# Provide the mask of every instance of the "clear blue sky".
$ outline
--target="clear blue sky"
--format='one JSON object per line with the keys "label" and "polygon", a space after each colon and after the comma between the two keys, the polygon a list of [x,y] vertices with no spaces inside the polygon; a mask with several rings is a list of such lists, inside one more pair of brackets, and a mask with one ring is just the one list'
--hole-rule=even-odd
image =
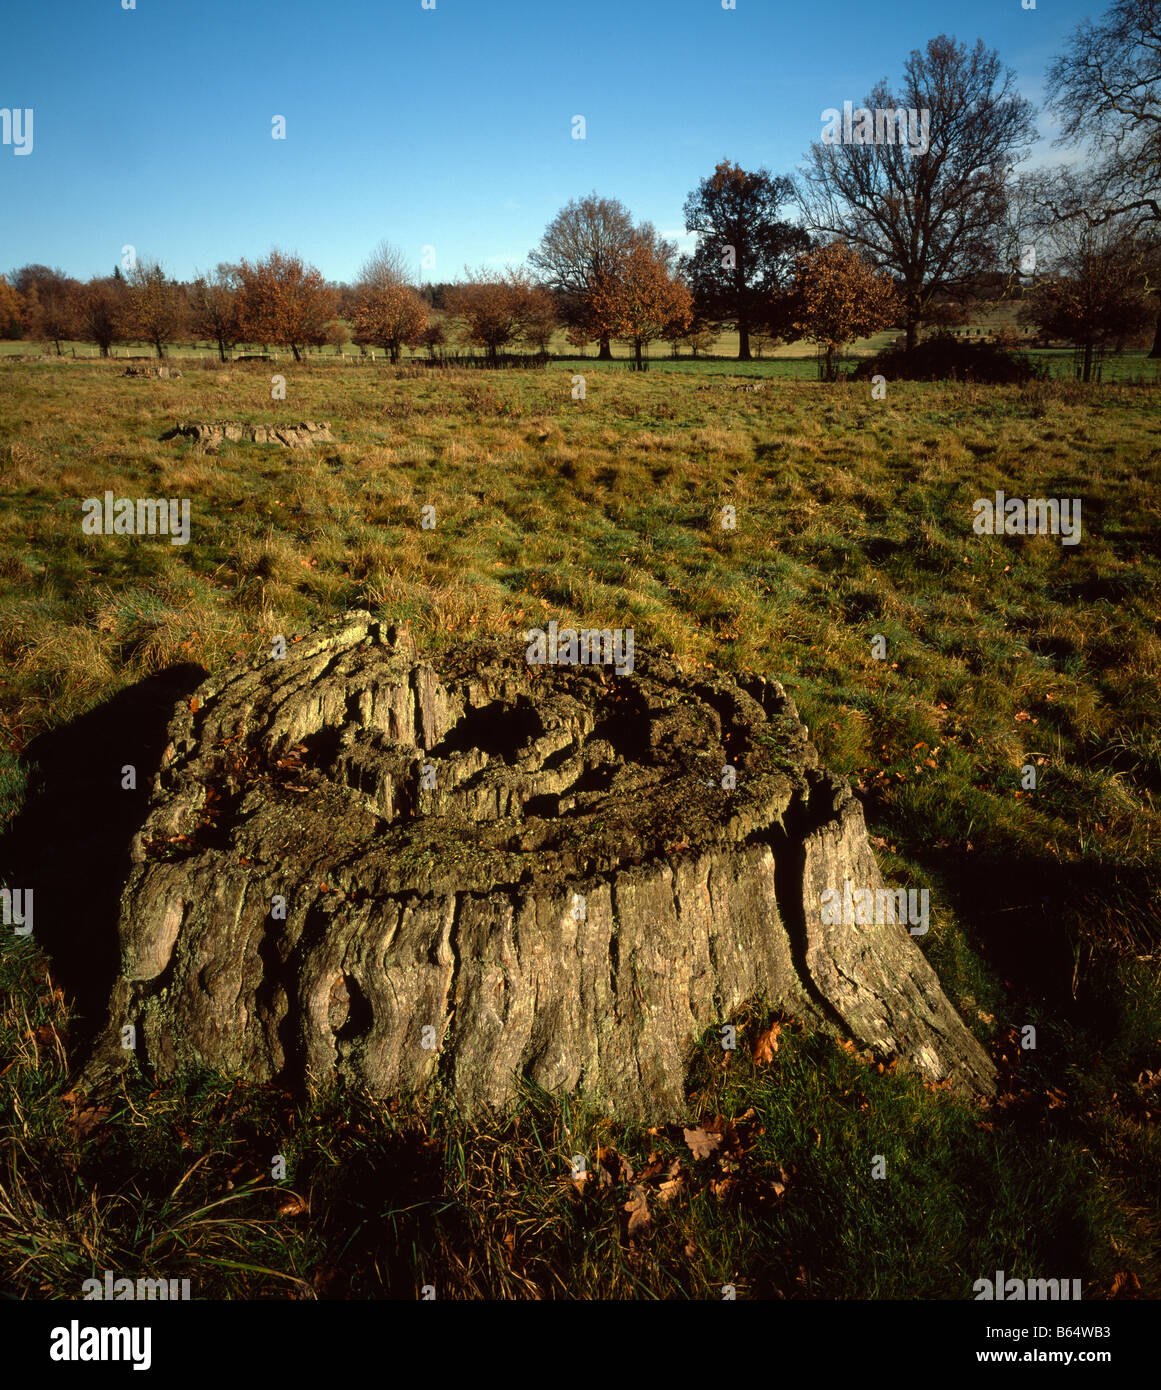
{"label": "clear blue sky", "polygon": [[[791,173],[820,132],[822,109],[862,99],[879,77],[898,83],[907,54],[940,32],[996,48],[1039,107],[1046,66],[1080,18],[1103,14],[1105,0],[1043,0],[1027,12],[1017,0],[739,1],[731,12],[717,0],[437,0],[433,11],[412,0],[141,0],[125,11],[120,0],[20,0],[5,7],[0,65],[0,106],[34,109],[34,150],[26,157],[0,145],[0,270],[40,261],[82,278],[110,272],[126,243],[183,279],[222,260],[262,256],[274,245],[299,253],[333,279],[351,279],[373,245],[386,237],[419,269],[421,249],[435,246],[435,279],[456,279],[464,265],[520,263],[565,201],[596,189],[672,236],[681,232],[683,199],[720,158]],[[574,115],[587,119],[587,139],[570,138]],[[287,139],[271,139],[273,116],[285,116]],[[1037,158],[1058,159],[1044,140]]]}

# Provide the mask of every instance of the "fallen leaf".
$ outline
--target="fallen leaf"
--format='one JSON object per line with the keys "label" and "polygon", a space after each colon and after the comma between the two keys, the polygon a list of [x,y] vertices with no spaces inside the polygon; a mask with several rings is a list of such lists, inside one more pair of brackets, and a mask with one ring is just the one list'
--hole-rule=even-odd
{"label": "fallen leaf", "polygon": [[778,1051],[778,1036],[781,1030],[781,1024],[774,1023],[768,1030],[760,1035],[754,1044],[753,1059],[756,1064],[772,1063],[774,1053]]}
{"label": "fallen leaf", "polygon": [[710,1133],[700,1128],[691,1130],[683,1128],[683,1136],[695,1159],[700,1158],[708,1158],[720,1145],[722,1141],[722,1135]]}
{"label": "fallen leaf", "polygon": [[98,1105],[80,1108],[73,1117],[70,1127],[75,1138],[81,1139],[87,1136],[103,1122],[111,1112],[111,1107]]}
{"label": "fallen leaf", "polygon": [[685,1185],[684,1177],[679,1175],[662,1181],[658,1190],[658,1197],[661,1202],[667,1204],[679,1195]]}
{"label": "fallen leaf", "polygon": [[650,1223],[651,1219],[648,1209],[646,1189],[640,1186],[634,1186],[630,1198],[624,1205],[623,1210],[629,1213],[628,1233],[631,1237],[635,1232]]}
{"label": "fallen leaf", "polygon": [[303,1198],[296,1194],[292,1194],[278,1206],[278,1214],[285,1216],[296,1216],[308,1212],[308,1206]]}

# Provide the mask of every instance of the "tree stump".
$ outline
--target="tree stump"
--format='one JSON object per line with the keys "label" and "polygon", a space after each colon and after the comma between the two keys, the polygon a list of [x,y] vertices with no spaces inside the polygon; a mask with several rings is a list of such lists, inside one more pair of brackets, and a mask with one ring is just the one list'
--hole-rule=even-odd
{"label": "tree stump", "polygon": [[682,1110],[684,1070],[696,1039],[747,1003],[770,1006],[972,1092],[989,1092],[995,1083],[991,1062],[951,1006],[906,925],[825,925],[820,905],[829,890],[882,887],[859,805],[845,781],[824,771],[790,700],[776,681],[681,674],[669,660],[639,653],[631,676],[600,665],[529,665],[521,645],[483,640],[422,660],[409,637],[358,611],[286,651],[210,678],[176,712],[120,906],[121,973],[113,988],[106,1031],[88,1066],[90,1080],[122,1058],[121,1029],[132,1023],[143,1060],[163,1075],[201,1064],[253,1079],[319,1085],[339,1079],[382,1097],[448,1091],[465,1113],[508,1102],[521,1075],[548,1089],[565,1088],[622,1117],[660,1119]]}

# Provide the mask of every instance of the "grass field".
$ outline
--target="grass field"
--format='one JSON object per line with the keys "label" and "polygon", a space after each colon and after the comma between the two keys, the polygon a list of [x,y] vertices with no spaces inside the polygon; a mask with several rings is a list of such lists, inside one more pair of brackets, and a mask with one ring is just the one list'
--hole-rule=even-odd
{"label": "grass field", "polygon": [[[976,1107],[768,1017],[743,1015],[737,1054],[706,1044],[690,1068],[688,1110],[655,1132],[611,1124],[564,1099],[529,1093],[513,1116],[471,1128],[438,1104],[420,1114],[350,1096],[313,1102],[203,1074],[163,1086],[140,1074],[111,1096],[82,1099],[67,1091],[82,1026],[34,938],[2,937],[0,1037],[0,1284],[25,1297],[70,1296],[107,1267],[192,1279],[195,1297],[413,1297],[428,1283],[443,1297],[718,1297],[729,1282],[745,1297],[970,1297],[973,1280],[992,1274],[1083,1279],[1086,1300],[1129,1289],[1161,1297],[1161,975],[1161,728],[1161,418],[1155,386],[1056,380],[1018,389],[894,383],[881,403],[862,385],[817,383],[812,359],[669,364],[660,355],[645,375],[585,362],[586,400],[571,399],[575,362],[515,372],[367,369],[316,358],[287,370],[287,401],[272,403],[267,364],[189,365],[180,381],[123,379],[115,362],[10,363],[0,366],[0,822],[15,823],[47,739],[122,689],[186,661],[214,670],[354,605],[409,623],[422,648],[542,625],[625,626],[684,665],[768,673],[788,686],[825,762],[859,788],[885,878],[931,891],[933,929],[922,942],[950,997],[996,1058],[1006,1085],[995,1106]],[[179,418],[329,421],[338,443],[306,453],[236,443],[216,455],[159,436]],[[1083,498],[1083,541],[974,535],[971,502],[999,489],[1012,496]],[[192,540],[83,536],[79,501],[109,489],[118,496],[191,498]],[[681,1132],[699,1123],[723,1134],[714,1157],[695,1160]],[[573,1183],[569,1159],[579,1151],[606,1180]],[[650,1221],[629,1231],[633,1187],[645,1187]],[[21,884],[0,839],[0,883]],[[273,1152],[287,1156],[286,1180],[270,1179]],[[750,1052],[777,1022],[779,1048]],[[875,1154],[887,1156],[887,1180],[870,1179]],[[1037,790],[1020,787],[1025,764],[1038,767]],[[420,529],[423,506],[436,507],[436,529]]]}

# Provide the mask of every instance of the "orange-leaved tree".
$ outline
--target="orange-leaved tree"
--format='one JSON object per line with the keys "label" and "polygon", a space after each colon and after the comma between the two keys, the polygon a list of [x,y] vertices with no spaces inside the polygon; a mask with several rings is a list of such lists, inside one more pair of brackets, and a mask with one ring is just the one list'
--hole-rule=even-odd
{"label": "orange-leaved tree", "polygon": [[402,345],[420,342],[428,323],[428,305],[409,285],[402,257],[384,241],[361,268],[351,319],[356,342],[379,346],[389,353],[391,362],[398,362]]}
{"label": "orange-leaved tree", "polygon": [[826,381],[834,381],[837,375],[836,354],[844,344],[880,331],[898,320],[903,310],[891,276],[874,270],[863,257],[839,239],[799,257],[793,293],[795,297],[794,328],[825,348],[824,372]]}
{"label": "orange-leaved tree", "polygon": [[148,342],[153,346],[159,359],[164,357],[166,345],[176,339],[187,326],[188,306],[181,287],[177,282],[168,278],[159,263],[151,261],[139,261],[126,277],[125,302],[122,329],[124,337]]}
{"label": "orange-leaved tree", "polygon": [[22,337],[27,328],[27,306],[23,298],[4,276],[0,276],[0,339],[5,339]]}
{"label": "orange-leaved tree", "polygon": [[500,350],[527,333],[543,314],[542,291],[524,270],[495,271],[484,269],[474,272],[465,267],[467,281],[448,288],[445,296],[448,312],[462,320],[464,331],[469,341],[485,348],[490,361],[496,363]]}
{"label": "orange-leaved tree", "polygon": [[682,332],[689,325],[692,315],[692,295],[687,285],[673,276],[669,268],[671,248],[657,240],[648,226],[634,232],[629,246],[610,271],[601,273],[597,280],[593,300],[595,314],[610,324],[613,336],[633,344],[635,370],[645,370],[643,348],[648,342]]}
{"label": "orange-leaved tree", "polygon": [[245,340],[261,343],[275,343],[290,347],[295,361],[301,361],[301,349],[306,346],[318,346],[326,341],[327,326],[335,314],[338,293],[325,282],[318,268],[304,264],[301,258],[274,249],[266,259],[252,264],[243,259],[237,268],[241,285],[238,302],[242,332]]}

